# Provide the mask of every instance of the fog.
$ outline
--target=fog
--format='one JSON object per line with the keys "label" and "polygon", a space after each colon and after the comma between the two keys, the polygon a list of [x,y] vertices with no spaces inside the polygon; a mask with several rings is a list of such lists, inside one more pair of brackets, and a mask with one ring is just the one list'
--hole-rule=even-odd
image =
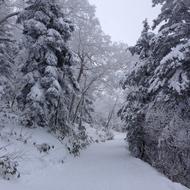
{"label": "fog", "polygon": [[130,45],[134,45],[140,34],[142,26],[142,22],[146,17],[151,22],[159,13],[160,9],[159,7],[153,8],[152,5],[151,0],[142,0],[144,1],[138,0],[91,0],[89,1],[97,7],[97,15],[100,20],[104,32],[110,35],[114,41],[119,41],[128,43]]}

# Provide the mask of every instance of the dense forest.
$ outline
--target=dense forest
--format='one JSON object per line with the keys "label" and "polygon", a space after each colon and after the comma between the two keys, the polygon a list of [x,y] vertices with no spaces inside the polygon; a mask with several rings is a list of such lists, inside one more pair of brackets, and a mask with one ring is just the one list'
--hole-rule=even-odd
{"label": "dense forest", "polygon": [[[56,143],[65,147],[69,154],[77,156],[92,144],[105,142],[115,139],[114,135],[122,134],[126,135],[125,141],[132,156],[140,159],[148,163],[173,181],[190,187],[190,101],[189,97],[190,89],[190,0],[152,0],[153,6],[161,6],[161,12],[151,25],[146,18],[142,23],[142,30],[141,35],[134,46],[129,47],[126,43],[113,42],[110,36],[105,34],[96,15],[96,8],[86,0],[0,0],[0,144],[0,174],[3,179],[22,178],[22,163],[19,159],[24,156],[14,150],[17,145],[27,150],[37,148],[39,154],[53,151]],[[42,141],[35,140],[41,138],[41,132],[49,136]],[[27,136],[30,132],[38,134],[35,139],[35,135]],[[56,138],[47,144],[46,139]],[[62,159],[58,162],[64,163]],[[56,142],[53,146],[51,142]]]}

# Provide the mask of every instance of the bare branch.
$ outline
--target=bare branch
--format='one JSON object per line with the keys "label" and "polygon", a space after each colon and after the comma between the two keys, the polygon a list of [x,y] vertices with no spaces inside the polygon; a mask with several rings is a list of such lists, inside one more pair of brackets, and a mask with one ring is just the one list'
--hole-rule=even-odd
{"label": "bare branch", "polygon": [[100,74],[92,79],[84,90],[82,91],[80,100],[79,101],[76,108],[74,116],[72,123],[74,123],[77,117],[77,114],[80,106],[83,100],[84,96],[85,96],[89,89],[95,81],[96,81],[104,75],[104,72]]}

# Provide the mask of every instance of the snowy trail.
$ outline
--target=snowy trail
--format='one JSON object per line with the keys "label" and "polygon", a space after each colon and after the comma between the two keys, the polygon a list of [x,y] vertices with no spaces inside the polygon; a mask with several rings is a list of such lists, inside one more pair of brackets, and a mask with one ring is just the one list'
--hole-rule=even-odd
{"label": "snowy trail", "polygon": [[122,135],[116,135],[115,140],[104,143],[99,144],[95,144],[89,147],[88,150],[84,151],[79,158],[73,159],[68,161],[62,165],[56,165],[56,167],[50,166],[43,170],[37,171],[33,175],[21,178],[21,181],[17,182],[11,182],[0,181],[0,189],[3,190],[62,190],[185,190],[188,189],[178,184],[174,183],[170,181],[165,177],[160,174],[147,164],[141,161],[130,156],[129,152],[126,149],[125,144],[123,140],[124,136]]}

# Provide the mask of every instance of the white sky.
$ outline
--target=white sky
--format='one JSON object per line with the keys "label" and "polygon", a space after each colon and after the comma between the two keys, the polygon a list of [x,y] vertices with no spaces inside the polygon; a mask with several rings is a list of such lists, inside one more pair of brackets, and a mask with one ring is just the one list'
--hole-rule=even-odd
{"label": "white sky", "polygon": [[105,33],[111,35],[112,39],[112,40],[117,41],[125,42],[130,45],[134,45],[140,35],[142,28],[142,22],[146,17],[150,21],[151,21],[155,18],[156,18],[159,13],[160,9],[159,7],[155,8],[152,8],[152,5],[151,0],[91,0],[89,1],[97,7],[97,16],[100,20],[103,29]]}

